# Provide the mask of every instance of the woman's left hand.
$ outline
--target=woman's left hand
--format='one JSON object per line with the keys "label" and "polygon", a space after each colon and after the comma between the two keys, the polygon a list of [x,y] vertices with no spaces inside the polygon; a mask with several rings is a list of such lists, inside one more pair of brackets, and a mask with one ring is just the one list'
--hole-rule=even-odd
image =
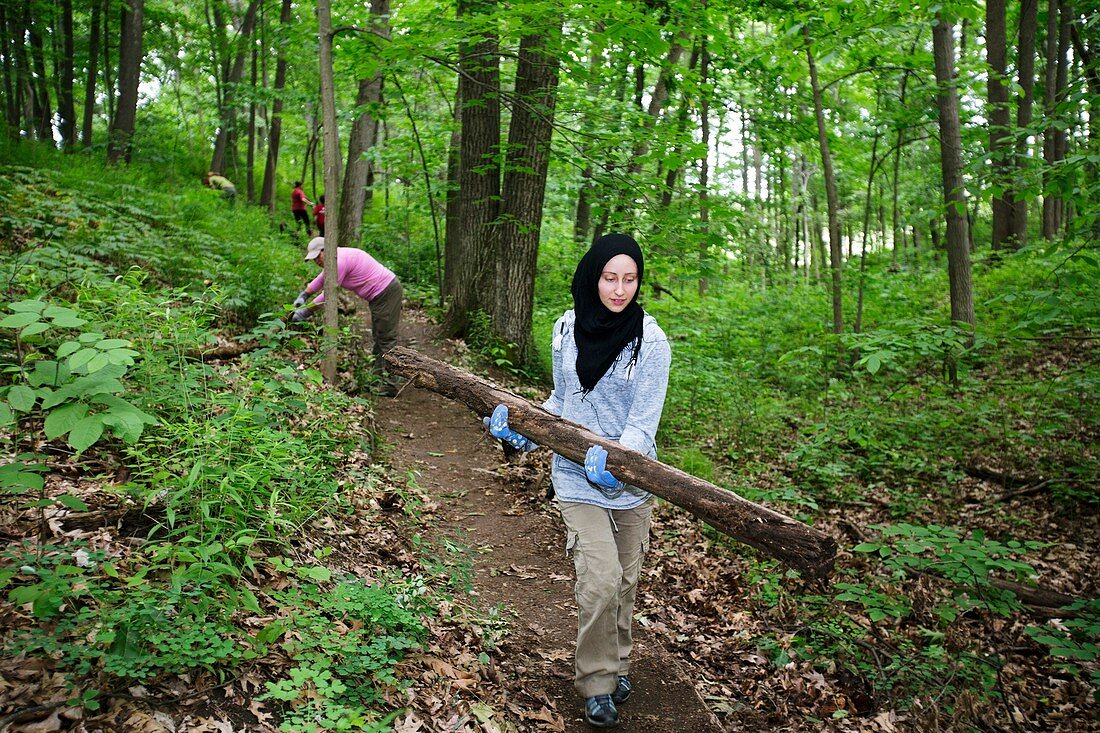
{"label": "woman's left hand", "polygon": [[588,480],[598,486],[609,489],[622,489],[624,484],[606,469],[607,451],[602,446],[592,445],[587,452],[584,466]]}

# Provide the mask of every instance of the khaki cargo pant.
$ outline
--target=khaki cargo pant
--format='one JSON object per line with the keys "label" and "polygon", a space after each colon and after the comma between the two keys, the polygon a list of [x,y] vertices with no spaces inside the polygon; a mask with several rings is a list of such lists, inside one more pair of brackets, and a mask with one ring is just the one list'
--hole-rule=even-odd
{"label": "khaki cargo pant", "polygon": [[576,572],[575,594],[578,610],[578,631],[575,658],[575,686],[582,697],[609,694],[616,688],[618,675],[628,675],[632,648],[632,618],[641,565],[648,548],[653,500],[631,510],[609,510],[584,503],[558,502],[567,531],[566,551],[573,559]]}

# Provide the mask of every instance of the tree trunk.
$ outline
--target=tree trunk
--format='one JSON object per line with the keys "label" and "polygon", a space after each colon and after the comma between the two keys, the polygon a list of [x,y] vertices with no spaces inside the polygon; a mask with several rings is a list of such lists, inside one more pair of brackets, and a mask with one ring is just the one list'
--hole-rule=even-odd
{"label": "tree trunk", "polygon": [[839,202],[823,108],[821,91],[811,46],[811,41],[808,29],[804,27],[803,31],[817,123],[818,137],[822,160],[826,189],[829,225],[829,240],[832,300],[833,334],[842,334],[844,329],[843,320],[841,270],[841,243],[839,215]]}
{"label": "tree trunk", "polygon": [[496,245],[496,290],[493,311],[493,333],[507,344],[514,344],[513,363],[525,364],[532,360],[531,329],[535,276],[557,92],[559,61],[556,54],[561,28],[560,15],[556,27],[533,22],[533,26],[540,26],[539,34],[524,35],[520,41],[508,144],[508,155],[503,180],[500,222],[493,228]]}
{"label": "tree trunk", "polygon": [[83,146],[86,150],[92,146],[94,114],[96,95],[97,65],[98,61],[100,33],[100,0],[91,0],[91,17],[89,25],[89,40],[88,63],[84,100],[81,141]]}
{"label": "tree trunk", "polygon": [[[869,245],[870,212],[874,177],[878,166],[877,153],[880,136],[877,132],[873,140],[870,163],[865,195],[865,208],[864,213],[862,243],[860,257],[860,274],[857,291],[856,315],[852,332],[858,334],[862,332],[862,320],[864,300],[864,282],[866,258]],[[876,103],[876,112],[878,107]]]}
{"label": "tree trunk", "polygon": [[[674,159],[681,159],[682,143],[688,133],[688,127],[692,102],[686,88],[682,88],[680,105],[677,115],[673,146],[670,157]],[[666,174],[661,200],[661,207],[667,210],[671,207],[674,193],[680,174],[682,165],[670,166]],[[700,44],[696,43],[693,48],[688,65],[689,74],[697,68],[701,50]]]}
{"label": "tree trunk", "polygon": [[943,189],[946,211],[947,243],[951,313],[952,321],[975,325],[968,237],[967,209],[962,176],[962,149],[958,102],[955,84],[953,41],[953,27],[942,14],[937,17],[933,30],[933,47],[937,92]]}
{"label": "tree trunk", "polygon": [[[594,188],[593,179],[594,167],[589,156],[589,146],[582,142],[582,149],[586,162],[581,174],[581,183],[578,191],[574,222],[573,241],[580,243],[588,242],[591,226],[591,195]],[[587,90],[590,98],[596,99],[600,89],[598,82],[605,60],[603,40],[607,25],[602,20],[596,22],[595,31],[590,39]]]}
{"label": "tree trunk", "polygon": [[59,26],[61,36],[62,54],[58,76],[59,85],[58,110],[60,120],[59,129],[65,150],[70,152],[75,148],[76,138],[76,119],[74,99],[74,53],[72,0],[61,0]]}
{"label": "tree trunk", "polygon": [[49,95],[48,77],[46,70],[43,36],[39,29],[44,24],[41,18],[32,15],[33,3],[28,0],[26,7],[26,23],[31,50],[32,61],[35,73],[35,79],[32,85],[33,95],[33,104],[36,136],[39,140],[53,142],[51,101]]}
{"label": "tree trunk", "polygon": [[124,0],[119,55],[118,92],[118,108],[109,133],[107,163],[114,164],[122,160],[130,163],[132,151],[132,139],[135,128],[138,90],[143,52],[144,0]]}
{"label": "tree trunk", "polygon": [[1010,173],[1012,150],[1012,130],[1010,125],[1009,92],[1007,70],[1007,53],[1005,0],[986,0],[986,52],[989,69],[987,81],[988,106],[987,113],[990,140],[989,149],[992,163],[994,184],[1002,187],[1006,192],[992,195],[992,233],[991,246],[994,251],[1004,249],[1011,234],[1012,202],[1010,194]]}
{"label": "tree trunk", "polygon": [[510,427],[569,460],[583,464],[588,447],[598,444],[607,450],[607,469],[629,484],[637,486],[673,503],[720,531],[813,577],[824,577],[832,570],[838,548],[834,539],[825,533],[674,468],[623,447],[619,442],[600,437],[580,426],[552,415],[524,399],[503,390],[469,373],[400,346],[383,356],[388,369],[412,380],[417,385],[466,404],[478,416],[490,414],[499,403],[508,406]]}
{"label": "tree trunk", "polygon": [[1035,47],[1038,0],[1022,0],[1019,26],[1018,69],[1019,84],[1023,93],[1018,99],[1016,127],[1019,133],[1015,148],[1015,167],[1016,171],[1011,230],[1011,247],[1017,249],[1027,244],[1028,196],[1022,194],[1026,190],[1030,156],[1026,133],[1032,122],[1035,79]]}
{"label": "tree trunk", "polygon": [[[333,59],[333,39],[330,0],[317,0],[317,11],[319,30],[319,60],[322,114],[324,129],[324,175],[326,194],[326,215],[339,222],[340,195],[339,187],[340,167],[339,159],[340,147],[335,102]],[[335,383],[337,360],[337,350],[335,345],[338,332],[337,261],[337,250],[339,243],[338,227],[333,227],[324,237],[324,325],[328,347],[322,366],[322,374],[328,384]]]}
{"label": "tree trunk", "polygon": [[[210,170],[220,172],[225,168],[225,155],[230,136],[236,133],[237,119],[237,110],[235,105],[236,95],[235,89],[240,83],[243,76],[246,57],[246,45],[250,38],[256,19],[260,0],[251,0],[247,8],[234,44],[236,48],[233,64],[223,81],[224,93],[222,97],[219,112],[220,123],[211,159]],[[234,154],[232,162],[235,169],[237,160]]]}
{"label": "tree trunk", "polygon": [[[483,31],[461,44],[459,89],[462,111],[462,127],[458,176],[458,226],[454,249],[445,254],[448,275],[447,282],[454,286],[451,304],[445,323],[445,331],[452,335],[465,335],[471,316],[478,310],[490,311],[495,297],[495,288],[492,279],[495,273],[494,252],[491,246],[493,225],[499,219],[500,179],[500,96],[499,43],[493,32]],[[492,11],[496,0],[461,0],[458,5],[460,16],[476,18]]]}
{"label": "tree trunk", "polygon": [[7,132],[10,139],[15,140],[19,138],[20,123],[17,101],[17,91],[18,86],[12,54],[13,39],[16,37],[9,22],[6,3],[0,3],[0,53],[3,57],[2,67],[5,105],[4,109]]}
{"label": "tree trunk", "polygon": [[113,128],[116,112],[115,82],[111,75],[113,70],[111,61],[110,46],[111,37],[110,30],[111,0],[103,0],[102,9],[102,33],[103,59],[103,83],[106,100],[108,135],[111,128]]}
{"label": "tree trunk", "polygon": [[1064,138],[1065,134],[1060,125],[1055,124],[1058,114],[1058,104],[1063,99],[1066,79],[1068,28],[1058,0],[1049,0],[1045,45],[1043,153],[1044,161],[1044,187],[1042,217],[1042,232],[1045,239],[1053,239],[1061,226],[1062,197],[1055,194],[1055,180],[1052,169],[1062,160],[1058,156],[1060,136]]}
{"label": "tree trunk", "polygon": [[[459,172],[461,168],[462,102],[462,89],[458,88],[456,92],[451,132],[448,151],[446,176],[447,183],[445,200],[444,243],[445,260],[447,264],[444,272],[443,289],[440,295],[441,300],[452,296],[460,289],[458,278],[458,268],[450,266],[450,257],[456,257],[461,248],[461,207],[459,185]],[[388,221],[388,212],[389,190],[387,186],[386,193],[386,218]]]}
{"label": "tree trunk", "polygon": [[[701,41],[701,58],[700,79],[701,97],[699,114],[700,118],[700,142],[698,199],[699,215],[699,226],[701,237],[699,248],[700,266],[700,275],[697,286],[697,290],[700,296],[705,295],[710,284],[705,274],[710,242],[708,188],[709,184],[710,126],[709,120],[711,93],[709,88],[710,56],[707,40],[707,36],[703,33]],[[757,167],[757,177],[761,171]],[[759,193],[759,179],[757,183]]]}
{"label": "tree trunk", "polygon": [[[346,245],[360,242],[368,172],[371,164],[363,155],[376,146],[378,131],[378,120],[370,109],[381,104],[383,92],[383,70],[379,68],[370,77],[359,80],[356,103],[357,113],[349,135],[348,152],[340,205],[340,219],[337,223],[340,229],[340,241]],[[371,27],[376,35],[384,39],[389,39],[389,0],[372,0],[370,8],[371,14]]]}
{"label": "tree trunk", "polygon": [[[1095,54],[1095,48],[1087,45],[1080,31],[1080,19],[1075,18],[1071,23],[1070,33],[1075,52],[1081,63],[1081,69],[1089,93],[1086,98],[1088,103],[1088,139],[1087,146],[1089,155],[1084,165],[1084,179],[1082,191],[1095,191],[1098,184],[1098,172],[1100,168],[1095,161],[1095,156],[1100,155],[1100,59]],[[1100,217],[1093,213],[1090,217],[1092,221],[1090,234],[1094,241],[1100,237]],[[1070,214],[1073,210],[1071,201]]]}
{"label": "tree trunk", "polygon": [[255,100],[255,92],[257,88],[258,76],[258,50],[253,46],[251,53],[251,67],[250,82],[253,92],[250,96],[248,108],[249,112],[246,170],[246,193],[247,199],[251,204],[255,199],[255,180],[254,176],[255,166],[256,139],[257,135],[256,124],[256,116],[257,106]]}
{"label": "tree trunk", "polygon": [[282,0],[279,31],[277,43],[278,49],[273,93],[274,99],[270,116],[269,135],[264,175],[260,199],[260,205],[267,208],[271,215],[275,215],[275,183],[280,144],[283,102],[282,93],[285,86],[287,67],[285,34],[289,29],[291,17],[291,0]]}

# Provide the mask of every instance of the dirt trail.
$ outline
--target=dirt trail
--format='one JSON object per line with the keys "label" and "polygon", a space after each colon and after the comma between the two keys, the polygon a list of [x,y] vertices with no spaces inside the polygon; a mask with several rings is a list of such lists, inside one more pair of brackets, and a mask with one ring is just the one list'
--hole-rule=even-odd
{"label": "dirt trail", "polygon": [[[563,531],[557,510],[543,499],[543,486],[532,486],[533,481],[509,482],[498,440],[484,439],[479,419],[466,407],[426,390],[406,386],[395,400],[381,400],[376,406],[377,425],[385,441],[393,445],[389,460],[398,471],[415,471],[417,483],[438,503],[442,523],[433,527],[438,539],[455,536],[472,551],[474,589],[482,610],[502,604],[510,632],[501,648],[506,660],[501,667],[511,704],[533,714],[546,707],[560,715],[567,732],[591,730],[583,720],[582,702],[572,686],[572,664],[576,625],[573,597],[573,569],[563,550]],[[622,708],[620,730],[650,733],[705,733],[723,730],[699,696],[677,659],[638,624],[632,671],[635,693]],[[445,361],[454,344],[435,341],[435,327],[411,308],[404,315],[400,343]]]}

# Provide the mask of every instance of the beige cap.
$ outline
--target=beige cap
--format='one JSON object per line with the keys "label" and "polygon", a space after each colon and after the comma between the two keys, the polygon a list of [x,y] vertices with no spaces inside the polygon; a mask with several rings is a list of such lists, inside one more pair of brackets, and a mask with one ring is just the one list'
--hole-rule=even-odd
{"label": "beige cap", "polygon": [[324,251],[325,241],[323,237],[315,237],[307,244],[307,251],[304,258],[307,261],[317,258]]}

